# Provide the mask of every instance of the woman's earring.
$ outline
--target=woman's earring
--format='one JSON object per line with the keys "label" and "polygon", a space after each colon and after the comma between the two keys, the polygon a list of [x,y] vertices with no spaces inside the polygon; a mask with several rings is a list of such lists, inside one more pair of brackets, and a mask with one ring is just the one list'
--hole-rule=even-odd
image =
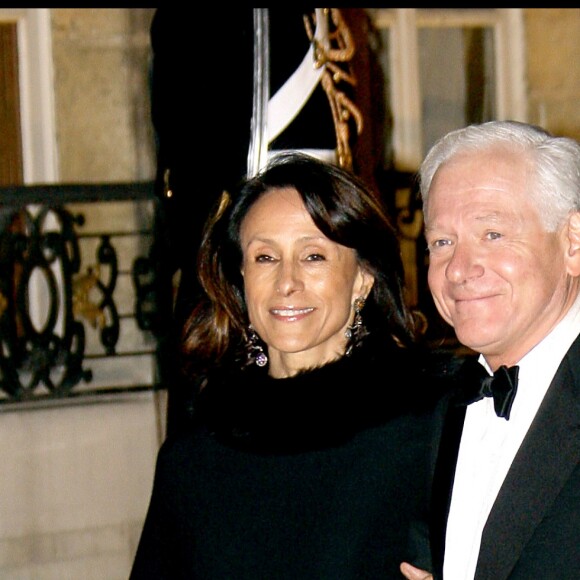
{"label": "woman's earring", "polygon": [[365,298],[359,297],[354,300],[354,308],[355,316],[354,314],[353,324],[348,327],[345,332],[345,336],[347,339],[347,347],[345,353],[349,357],[352,353],[353,349],[359,346],[362,340],[368,333],[366,328],[363,323],[361,312],[365,304]]}
{"label": "woman's earring", "polygon": [[247,341],[246,346],[248,353],[248,361],[251,365],[253,361],[258,367],[263,367],[268,363],[268,358],[259,342],[260,338],[250,323],[247,332]]}

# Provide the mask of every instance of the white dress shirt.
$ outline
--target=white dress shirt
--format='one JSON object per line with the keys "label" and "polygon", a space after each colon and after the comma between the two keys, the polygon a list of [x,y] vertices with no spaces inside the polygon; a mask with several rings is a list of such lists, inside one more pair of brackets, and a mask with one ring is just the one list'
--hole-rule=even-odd
{"label": "white dress shirt", "polygon": [[[477,562],[483,528],[506,475],[557,370],[564,356],[580,332],[580,296],[566,315],[552,331],[519,361],[518,390],[511,411],[509,421],[497,416],[494,409],[493,398],[487,397],[468,406],[460,446],[447,528],[444,564],[444,580],[473,580]],[[486,361],[480,355],[479,362],[491,373]]]}

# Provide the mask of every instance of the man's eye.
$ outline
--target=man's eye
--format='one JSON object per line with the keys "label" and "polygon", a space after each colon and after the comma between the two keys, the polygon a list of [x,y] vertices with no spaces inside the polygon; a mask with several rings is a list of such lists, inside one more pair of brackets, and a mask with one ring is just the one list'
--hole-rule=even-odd
{"label": "man's eye", "polygon": [[323,261],[326,259],[323,255],[316,253],[315,253],[307,256],[307,260],[310,261]]}
{"label": "man's eye", "polygon": [[487,232],[486,235],[487,238],[493,240],[499,239],[503,237],[501,233],[493,231],[491,232]]}
{"label": "man's eye", "polygon": [[451,244],[450,240],[446,239],[438,239],[434,240],[428,244],[428,249],[432,248],[435,249],[441,248]]}

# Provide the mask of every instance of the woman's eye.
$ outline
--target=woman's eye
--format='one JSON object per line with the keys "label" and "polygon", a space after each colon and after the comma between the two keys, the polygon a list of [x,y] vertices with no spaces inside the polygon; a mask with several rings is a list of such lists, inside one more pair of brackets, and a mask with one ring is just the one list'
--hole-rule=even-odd
{"label": "woman's eye", "polygon": [[313,254],[309,254],[307,257],[307,261],[324,261],[326,258],[321,254],[315,253]]}
{"label": "woman's eye", "polygon": [[258,263],[265,263],[274,261],[274,259],[272,256],[265,254],[260,254],[255,257],[255,261]]}
{"label": "woman's eye", "polygon": [[487,238],[493,240],[499,239],[503,237],[501,233],[493,231],[491,232],[487,232],[486,235]]}

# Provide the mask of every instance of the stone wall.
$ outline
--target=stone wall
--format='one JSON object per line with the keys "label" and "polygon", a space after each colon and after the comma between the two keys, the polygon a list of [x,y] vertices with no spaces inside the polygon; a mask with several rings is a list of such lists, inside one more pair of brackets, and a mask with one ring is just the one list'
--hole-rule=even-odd
{"label": "stone wall", "polygon": [[530,122],[539,124],[557,134],[580,139],[580,8],[535,9],[531,8],[524,11],[527,53],[528,107]]}
{"label": "stone wall", "polygon": [[150,496],[156,451],[159,443],[156,406],[153,392],[143,392],[117,396],[87,405],[82,404],[3,412],[0,418],[0,436],[2,440],[0,483],[0,579],[5,580],[127,580]]}
{"label": "stone wall", "polygon": [[154,9],[127,9],[123,8],[99,9],[66,8],[51,10],[57,140],[60,164],[59,170],[61,182],[106,182],[151,180],[154,175],[154,140],[150,116],[149,93],[149,76],[150,54],[149,29]]}

